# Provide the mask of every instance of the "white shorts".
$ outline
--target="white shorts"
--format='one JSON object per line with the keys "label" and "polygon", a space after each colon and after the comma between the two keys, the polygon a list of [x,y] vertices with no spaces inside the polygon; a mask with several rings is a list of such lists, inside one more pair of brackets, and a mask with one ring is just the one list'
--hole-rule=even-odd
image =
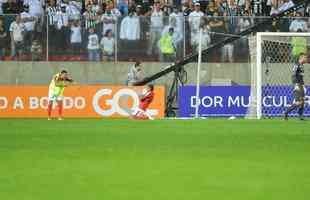
{"label": "white shorts", "polygon": [[62,101],[64,97],[61,95],[58,96],[54,94],[53,90],[49,89],[48,96],[48,101]]}
{"label": "white shorts", "polygon": [[132,116],[136,117],[137,118],[145,119],[147,118],[151,120],[155,119],[148,113],[146,112],[148,111],[145,111],[139,108],[137,108],[132,112]]}

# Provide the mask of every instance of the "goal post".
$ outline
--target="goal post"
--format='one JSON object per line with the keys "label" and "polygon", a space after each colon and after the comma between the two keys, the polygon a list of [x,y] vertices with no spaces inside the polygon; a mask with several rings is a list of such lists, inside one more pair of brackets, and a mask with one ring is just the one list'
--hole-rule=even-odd
{"label": "goal post", "polygon": [[[275,32],[260,32],[255,35],[249,37],[249,43],[251,58],[251,105],[248,111],[248,118],[260,119],[264,117],[277,117],[281,116],[283,112],[292,102],[292,91],[291,78],[293,65],[297,58],[298,54],[302,52],[308,54],[310,49],[310,33]],[[305,85],[309,84],[310,74],[305,76]],[[308,111],[304,114],[310,116],[310,111]],[[308,69],[305,73],[309,73]]]}

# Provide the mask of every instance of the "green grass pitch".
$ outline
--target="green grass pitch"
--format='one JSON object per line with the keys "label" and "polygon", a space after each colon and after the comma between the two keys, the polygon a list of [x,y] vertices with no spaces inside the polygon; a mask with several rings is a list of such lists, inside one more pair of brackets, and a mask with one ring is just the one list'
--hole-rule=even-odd
{"label": "green grass pitch", "polygon": [[222,119],[200,120],[169,120],[147,121],[67,119],[63,121],[49,121],[41,119],[0,119],[0,199],[5,200],[185,200],[200,200],[204,199],[219,200],[308,200],[310,195],[310,123],[297,121],[293,119],[287,122],[279,120],[226,120]]}

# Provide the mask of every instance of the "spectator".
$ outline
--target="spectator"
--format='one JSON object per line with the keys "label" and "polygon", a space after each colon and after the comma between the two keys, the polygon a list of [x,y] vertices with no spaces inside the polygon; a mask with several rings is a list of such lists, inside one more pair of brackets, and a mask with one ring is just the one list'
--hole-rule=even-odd
{"label": "spectator", "polygon": [[140,21],[138,17],[136,15],[134,11],[130,11],[129,15],[124,18],[123,19],[121,23],[120,30],[120,39],[125,40],[135,41],[140,40]]}
{"label": "spectator", "polygon": [[89,3],[86,7],[86,11],[83,14],[83,18],[84,16],[85,23],[84,25],[86,30],[89,30],[91,28],[95,28],[97,23],[97,13],[92,9],[92,5],[90,4]]}
{"label": "spectator", "polygon": [[262,16],[263,14],[263,0],[252,0],[252,7],[251,5],[252,9],[252,14],[256,16]]}
{"label": "spectator", "polygon": [[163,27],[163,22],[164,16],[162,10],[161,12],[161,7],[160,2],[156,1],[155,3],[154,1],[154,5],[150,15],[151,16],[150,33],[150,37],[148,51],[148,55],[152,55],[153,53],[158,54],[158,51],[157,44],[161,36],[161,34]]}
{"label": "spectator", "polygon": [[295,16],[295,18],[291,23],[289,27],[289,31],[292,32],[297,32],[297,30],[301,30],[303,32],[307,32],[308,28],[307,26],[307,22],[302,18],[302,14],[299,12],[297,12]]}
{"label": "spectator", "polygon": [[209,2],[209,0],[198,0],[200,1],[196,1],[200,3],[201,11],[205,13]]}
{"label": "spectator", "polygon": [[189,16],[192,11],[188,3],[188,2],[185,1],[182,5],[182,8],[183,16],[187,17],[188,16]]}
{"label": "spectator", "polygon": [[34,35],[35,23],[36,20],[35,17],[31,16],[29,12],[29,8],[26,4],[24,7],[24,11],[20,14],[22,22],[24,23],[25,27],[24,37],[25,43],[25,50],[27,53],[31,51],[30,50],[32,43]]}
{"label": "spectator", "polygon": [[182,34],[184,31],[184,19],[183,15],[180,11],[176,6],[173,7],[173,11],[169,16],[169,22],[171,25],[171,21],[174,20],[176,21],[176,25],[175,29],[178,33]]}
{"label": "spectator", "polygon": [[[223,15],[224,12],[228,10],[228,8],[229,4],[228,4],[227,0],[221,0],[223,1],[218,1],[216,11],[220,14],[218,15]],[[229,2],[231,2],[230,0]]]}
{"label": "spectator", "polygon": [[172,27],[170,27],[168,33],[164,34],[159,41],[159,47],[162,57],[162,62],[174,62],[175,60],[176,51],[175,48],[173,38],[174,30]]}
{"label": "spectator", "polygon": [[134,65],[130,68],[128,75],[127,85],[131,86],[136,84],[137,83],[143,80],[143,75],[142,66],[140,61],[136,61]]}
{"label": "spectator", "polygon": [[61,10],[57,12],[57,19],[56,26],[57,32],[56,30],[57,46],[58,50],[65,50],[69,45],[70,34],[69,19],[68,15],[66,12],[66,6],[62,4],[61,6]]}
{"label": "spectator", "polygon": [[68,13],[69,20],[80,20],[81,13],[82,7],[82,6],[81,2],[73,1],[69,1],[69,3],[66,7],[66,13]]}
{"label": "spectator", "polygon": [[[183,53],[183,50],[182,45],[183,45],[182,41],[183,37],[182,35],[182,31],[179,32],[177,28],[177,22],[176,18],[171,18],[169,25],[165,26],[163,30],[161,35],[162,37],[169,32],[169,30],[174,29],[172,37],[173,41],[173,46],[175,47],[176,55],[177,58],[181,58]],[[163,60],[162,57],[161,60]]]}
{"label": "spectator", "polygon": [[249,12],[247,11],[245,11],[243,16],[239,18],[239,31],[241,32],[249,28],[254,23],[252,19],[249,15]]}
{"label": "spectator", "polygon": [[44,12],[43,11],[44,0],[24,0],[24,6],[29,6],[29,14],[34,17],[38,17],[38,18],[42,17]]}
{"label": "spectator", "polygon": [[9,30],[10,30],[11,46],[11,56],[14,57],[17,55],[17,60],[21,59],[24,49],[24,39],[25,25],[22,23],[20,15],[16,15],[16,20],[11,23]]}
{"label": "spectator", "polygon": [[90,28],[89,30],[88,43],[87,50],[88,48],[88,57],[89,61],[100,61],[99,43],[99,39],[97,34],[95,33],[94,28]]}
{"label": "spectator", "polygon": [[216,12],[216,8],[214,2],[215,1],[210,1],[207,7],[206,11],[206,15],[209,16],[213,16],[213,13]]}
{"label": "spectator", "polygon": [[218,17],[218,12],[214,12],[214,16],[209,22],[209,26],[212,32],[214,32],[214,36],[212,37],[215,37],[211,39],[214,41],[219,41],[220,38],[221,40],[221,36],[220,36],[216,33],[222,33],[224,30],[224,23],[222,19]]}
{"label": "spectator", "polygon": [[234,0],[230,0],[228,5],[227,8],[228,9],[224,12],[226,12],[226,16],[230,16],[225,18],[228,19],[228,27],[227,31],[232,34],[235,34],[236,32],[237,22],[238,18],[237,17],[238,13],[238,9],[236,4]]}
{"label": "spectator", "polygon": [[17,0],[6,0],[8,1],[2,4],[3,13],[6,14],[16,14],[20,13],[23,7],[22,2],[20,1],[17,2]]}
{"label": "spectator", "polygon": [[120,11],[122,15],[128,15],[128,9],[129,11],[128,5],[129,7],[128,2],[128,0],[117,0],[117,7],[119,11]]}
{"label": "spectator", "polygon": [[112,30],[113,35],[115,33],[118,17],[122,16],[121,15],[120,11],[116,8],[114,8],[114,6],[113,2],[110,2],[107,6],[105,11],[101,18],[101,20],[103,23],[103,30],[104,34],[107,30]]}
{"label": "spectator", "polygon": [[[120,30],[120,37],[122,46],[121,50],[124,52],[123,55],[124,56],[128,58],[129,58],[137,54],[137,47],[139,43],[141,33],[140,30],[140,21],[139,17],[137,17],[134,11],[129,11],[129,15],[124,18],[121,23]],[[139,51],[141,49],[138,49],[138,53]]]}
{"label": "spectator", "polygon": [[0,0],[0,15],[3,15],[3,8],[2,7],[3,3],[4,3],[8,0]]}
{"label": "spectator", "polygon": [[273,4],[272,4],[270,12],[270,16],[272,16],[278,14],[278,8]]}
{"label": "spectator", "polygon": [[[48,22],[48,35],[52,36],[56,36],[57,32],[56,34],[57,17],[57,13],[58,7],[57,8],[55,0],[50,0],[47,8]],[[50,48],[54,49],[57,45],[56,44],[57,42],[56,37],[48,37],[48,42],[49,48]]]}
{"label": "spectator", "polygon": [[[190,12],[189,19],[190,30],[191,34],[190,37],[193,38],[195,38],[198,33],[200,27],[201,19],[204,15],[203,12],[200,11],[200,3],[195,3],[195,9],[191,14]],[[194,43],[190,44],[193,45],[193,44]],[[193,41],[192,39],[190,40]]]}
{"label": "spectator", "polygon": [[78,20],[75,20],[71,26],[71,30],[70,39],[71,46],[73,53],[73,55],[79,55],[81,51],[82,41],[82,31],[80,23]]}
{"label": "spectator", "polygon": [[246,2],[246,0],[238,0],[237,3],[238,8],[240,16],[241,15],[243,15],[245,10]]}
{"label": "spectator", "polygon": [[[141,15],[141,19],[143,17],[143,13],[142,6],[141,5],[137,5],[135,9],[136,15],[140,17]],[[133,9],[134,9],[134,8],[133,7]]]}
{"label": "spectator", "polygon": [[91,2],[92,10],[97,13],[101,12],[102,9],[98,3],[98,2],[99,1],[95,0]]}
{"label": "spectator", "polygon": [[310,15],[310,4],[309,2],[306,8],[305,7],[305,11],[304,14],[305,12],[305,17],[308,17],[309,19]]}
{"label": "spectator", "polygon": [[[221,35],[217,33],[223,33],[225,28],[224,25],[223,19],[218,17],[218,12],[214,12],[214,16],[211,20],[210,18],[209,24],[210,30],[214,33],[211,36],[211,41],[219,41],[223,39]],[[218,49],[215,49],[215,50],[211,52],[212,57],[217,58],[220,53]]]}
{"label": "spectator", "polygon": [[265,6],[263,10],[264,14],[264,16],[270,16],[272,5],[272,0],[265,0],[264,3],[265,1]]}
{"label": "spectator", "polygon": [[[232,43],[225,44],[221,49],[221,62],[227,62],[225,61],[232,62],[234,61],[234,56],[233,58],[234,52],[234,43],[230,42]],[[222,31],[225,33],[232,33],[228,30],[232,28],[231,21],[231,20],[233,17],[227,15],[227,13],[225,10],[224,15],[224,29]],[[230,30],[233,31],[235,30]]]}
{"label": "spectator", "polygon": [[[210,28],[208,24],[206,22],[203,26],[202,35],[202,50],[207,49],[211,43],[210,30]],[[192,42],[194,46],[193,47],[196,53],[197,51],[198,53],[199,41],[199,34],[196,34],[195,38],[193,38],[193,42]]]}
{"label": "spectator", "polygon": [[149,24],[149,19],[145,17],[144,16],[143,9],[141,5],[137,5],[135,9],[136,14],[139,18],[140,24],[140,32],[141,34],[140,39],[141,37],[140,43],[141,47],[139,48],[144,48],[145,50],[145,43],[148,44],[144,41],[147,41],[148,34],[149,28],[148,30]]}
{"label": "spectator", "polygon": [[104,36],[101,40],[100,45],[102,53],[102,60],[105,61],[112,61],[114,60],[115,48],[115,42],[113,37],[112,32],[111,30],[107,30],[107,31],[104,35]]}
{"label": "spectator", "polygon": [[0,19],[0,60],[4,60],[3,59],[5,55],[5,49],[7,45],[7,33],[5,29],[4,24],[2,19]]}
{"label": "spectator", "polygon": [[[252,17],[249,16],[249,12],[247,11],[245,11],[244,14],[244,16],[239,18],[239,32],[243,32],[244,31],[250,27],[251,27],[254,22]],[[248,38],[246,37],[241,37],[240,40],[238,40],[240,48],[237,52],[239,56],[240,57],[244,57],[244,55],[248,55],[248,48],[249,50],[248,42]]]}
{"label": "spectator", "polygon": [[34,39],[31,48],[32,61],[38,61],[42,60],[42,46],[39,41],[40,40]]}

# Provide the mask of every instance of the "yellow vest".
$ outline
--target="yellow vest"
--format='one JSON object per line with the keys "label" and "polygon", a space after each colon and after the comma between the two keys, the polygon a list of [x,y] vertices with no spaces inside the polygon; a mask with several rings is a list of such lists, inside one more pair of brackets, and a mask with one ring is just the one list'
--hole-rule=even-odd
{"label": "yellow vest", "polygon": [[162,36],[159,42],[159,47],[162,53],[165,54],[173,54],[175,53],[175,49],[173,45],[173,37],[168,33],[167,33],[163,36]]}

